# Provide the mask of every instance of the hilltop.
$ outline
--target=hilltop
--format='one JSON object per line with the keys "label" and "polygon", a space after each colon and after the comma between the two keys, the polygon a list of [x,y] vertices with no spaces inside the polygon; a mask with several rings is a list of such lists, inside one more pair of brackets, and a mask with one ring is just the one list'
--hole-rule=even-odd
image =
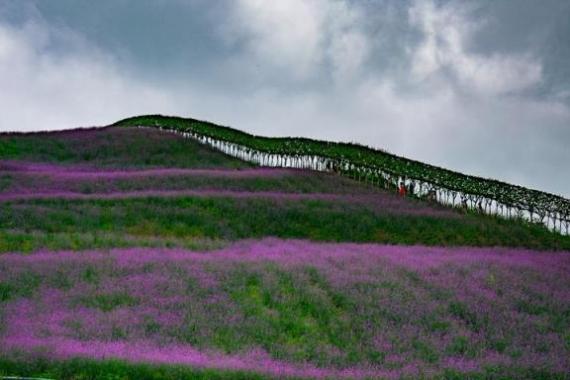
{"label": "hilltop", "polygon": [[[418,192],[401,197],[390,183],[353,168],[338,167],[323,172],[294,168],[264,167],[229,156],[209,145],[234,149],[231,143],[249,144],[247,154],[254,156],[254,142],[232,129],[232,140],[202,144],[184,128],[179,135],[159,128],[136,128],[141,119],[128,119],[110,127],[24,134],[0,134],[0,348],[0,375],[37,376],[52,378],[269,378],[280,377],[303,378],[450,378],[498,376],[508,378],[563,378],[570,369],[570,237],[528,220],[490,215],[469,208],[445,206]],[[295,155],[299,167],[307,150],[290,141],[286,151],[274,144],[279,155]],[[193,120],[203,133],[212,140],[214,131]],[[146,118],[146,127],[167,119]],[[562,208],[565,202],[547,193],[544,199],[555,199]]]}

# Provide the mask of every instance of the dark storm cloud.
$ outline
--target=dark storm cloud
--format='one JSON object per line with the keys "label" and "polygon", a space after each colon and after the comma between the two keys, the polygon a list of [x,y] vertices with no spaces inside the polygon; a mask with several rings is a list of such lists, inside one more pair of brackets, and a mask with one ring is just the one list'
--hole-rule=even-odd
{"label": "dark storm cloud", "polygon": [[28,1],[4,0],[0,5],[0,101],[4,108],[0,118],[0,129],[43,129],[107,123],[132,114],[158,112],[203,118],[266,135],[300,135],[335,140],[356,141],[454,169],[570,195],[570,68],[570,4],[566,1],[405,1],[293,0],[281,1],[241,0],[237,1],[175,0]]}

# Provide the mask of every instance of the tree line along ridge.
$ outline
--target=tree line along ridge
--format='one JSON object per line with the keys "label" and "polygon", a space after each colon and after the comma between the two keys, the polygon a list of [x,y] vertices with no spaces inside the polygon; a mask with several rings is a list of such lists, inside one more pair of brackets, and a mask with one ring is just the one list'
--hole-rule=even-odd
{"label": "tree line along ridge", "polygon": [[145,115],[132,117],[118,121],[113,126],[153,127],[180,134],[187,138],[192,138],[235,157],[264,166],[289,167],[334,172],[386,188],[395,188],[402,182],[411,188],[414,195],[430,197],[442,204],[472,209],[485,213],[509,218],[516,217],[543,224],[550,229],[568,235],[570,227],[570,201],[561,196],[489,179],[464,174],[395,155],[384,151],[353,143],[340,143],[301,138],[256,136],[236,129],[194,119],[159,115]]}

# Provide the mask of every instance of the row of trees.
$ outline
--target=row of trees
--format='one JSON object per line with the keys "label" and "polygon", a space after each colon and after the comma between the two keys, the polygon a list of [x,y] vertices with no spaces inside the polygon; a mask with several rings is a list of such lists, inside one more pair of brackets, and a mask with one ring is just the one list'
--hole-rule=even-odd
{"label": "row of trees", "polygon": [[402,181],[413,190],[413,195],[421,197],[430,197],[443,204],[474,209],[480,212],[498,215],[509,218],[515,217],[542,223],[552,230],[568,234],[570,227],[570,201],[563,197],[494,180],[466,175],[401,157],[379,150],[356,144],[336,143],[300,138],[270,138],[251,135],[238,130],[192,119],[151,115],[131,118],[119,121],[114,125],[123,126],[138,126],[155,127],[177,133],[204,143],[235,157],[264,166],[301,168],[322,171],[334,172],[387,188],[396,188]]}

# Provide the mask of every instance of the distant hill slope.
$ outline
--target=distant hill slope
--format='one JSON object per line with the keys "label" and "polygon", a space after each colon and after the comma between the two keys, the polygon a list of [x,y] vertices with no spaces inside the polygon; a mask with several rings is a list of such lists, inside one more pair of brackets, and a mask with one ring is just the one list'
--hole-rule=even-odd
{"label": "distant hill slope", "polygon": [[223,154],[194,141],[155,129],[112,127],[44,133],[0,135],[0,251],[49,249],[154,245],[218,247],[222,242],[245,238],[272,236],[321,240],[441,245],[518,246],[547,249],[570,249],[570,238],[551,233],[540,226],[458,211],[413,197],[399,197],[394,190],[386,190],[333,174],[291,169],[262,169]]}
{"label": "distant hill slope", "polygon": [[193,141],[189,141],[154,130],[148,129],[137,131],[126,130],[116,127],[109,128],[90,128],[51,132],[21,133],[0,134],[0,160],[19,160],[48,163],[75,164],[85,164],[103,167],[170,167],[193,168],[245,168],[253,165],[227,156]]}
{"label": "distant hill slope", "polygon": [[113,124],[120,126],[143,126],[163,128],[189,134],[206,142],[222,146],[232,144],[241,146],[252,160],[261,160],[260,156],[268,154],[289,157],[294,160],[306,161],[315,158],[325,161],[334,170],[343,174],[390,186],[396,186],[402,181],[415,184],[423,192],[435,191],[438,200],[448,204],[456,205],[461,204],[481,211],[510,217],[515,214],[533,221],[538,221],[559,232],[568,234],[570,230],[570,201],[560,196],[499,181],[459,173],[357,144],[335,143],[304,138],[273,138],[253,135],[231,128],[193,119],[155,115],[145,115],[125,119]]}

